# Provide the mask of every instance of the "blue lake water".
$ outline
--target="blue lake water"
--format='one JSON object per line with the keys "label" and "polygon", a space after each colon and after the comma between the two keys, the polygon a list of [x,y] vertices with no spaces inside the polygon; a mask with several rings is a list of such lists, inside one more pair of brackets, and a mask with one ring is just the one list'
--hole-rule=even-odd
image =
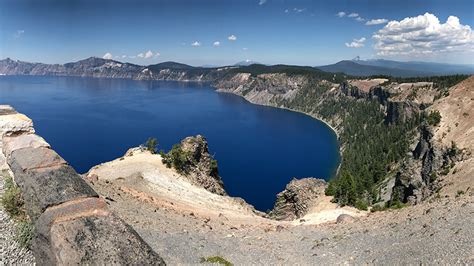
{"label": "blue lake water", "polygon": [[339,162],[338,145],[335,133],[323,123],[299,113],[268,107],[254,105],[235,95],[215,92],[208,84],[194,83],[65,77],[0,76],[0,104],[8,104],[33,119],[36,131],[50,143],[54,149],[80,173],[86,172],[93,166],[122,156],[128,148],[137,146],[152,136],[157,138],[161,149],[169,150],[171,146],[187,136],[201,134],[208,139],[210,151],[218,161],[219,170],[224,182],[226,191],[232,196],[241,197],[262,211],[272,208],[277,193],[283,190],[288,182],[294,177],[300,178],[309,176],[327,179],[331,177]]}

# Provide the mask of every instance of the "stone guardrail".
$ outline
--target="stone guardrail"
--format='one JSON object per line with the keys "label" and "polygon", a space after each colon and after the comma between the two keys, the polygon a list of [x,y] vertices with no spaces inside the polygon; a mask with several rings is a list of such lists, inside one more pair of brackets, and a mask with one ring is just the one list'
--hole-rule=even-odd
{"label": "stone guardrail", "polygon": [[56,153],[44,139],[34,133],[32,121],[24,115],[17,113],[11,106],[0,106],[0,132],[2,139],[0,143],[3,153],[0,163],[3,169],[10,169],[15,181],[21,189],[27,212],[35,226],[35,236],[32,242],[32,248],[37,264],[42,265],[101,264],[164,265],[162,258],[127,224],[108,209],[106,203],[82,178],[67,162]]}

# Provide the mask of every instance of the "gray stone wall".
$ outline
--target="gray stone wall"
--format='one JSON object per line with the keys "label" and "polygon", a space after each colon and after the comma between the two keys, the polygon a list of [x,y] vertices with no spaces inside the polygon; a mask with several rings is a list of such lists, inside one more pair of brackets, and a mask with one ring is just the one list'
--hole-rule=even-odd
{"label": "gray stone wall", "polygon": [[159,255],[152,250],[132,228],[108,209],[106,203],[82,178],[67,162],[56,153],[44,139],[34,134],[32,121],[9,106],[0,106],[0,147],[2,151],[0,158],[0,168],[10,170],[17,185],[21,188],[27,213],[35,226],[35,235],[32,245],[32,250],[39,265],[105,264],[160,265],[165,264]]}

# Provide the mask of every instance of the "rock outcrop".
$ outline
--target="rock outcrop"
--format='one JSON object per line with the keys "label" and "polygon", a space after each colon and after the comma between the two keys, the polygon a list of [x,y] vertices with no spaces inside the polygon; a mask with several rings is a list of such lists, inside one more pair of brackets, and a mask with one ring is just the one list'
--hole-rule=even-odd
{"label": "rock outcrop", "polygon": [[315,203],[314,201],[319,197],[323,196],[326,187],[326,183],[324,180],[313,178],[305,178],[301,179],[294,179],[286,186],[285,190],[278,194],[274,208],[269,214],[270,217],[277,220],[293,220],[301,217],[305,215]]}
{"label": "rock outcrop", "polygon": [[188,137],[182,140],[180,144],[180,148],[186,155],[186,163],[185,161],[187,171],[186,176],[192,183],[202,187],[211,192],[221,195],[227,195],[224,189],[224,186],[221,178],[218,172],[217,162],[212,157],[209,153],[207,140],[201,135],[190,137]]}
{"label": "rock outcrop", "polygon": [[77,174],[73,168],[52,149],[46,141],[33,133],[32,122],[24,116],[17,114],[11,107],[2,106],[0,110],[2,154],[6,159],[15,181],[21,189],[25,204],[26,210],[35,228],[35,235],[33,239],[32,248],[37,263],[41,265],[74,264],[165,264],[160,256],[151,249],[132,228],[108,210],[107,205],[89,185]]}

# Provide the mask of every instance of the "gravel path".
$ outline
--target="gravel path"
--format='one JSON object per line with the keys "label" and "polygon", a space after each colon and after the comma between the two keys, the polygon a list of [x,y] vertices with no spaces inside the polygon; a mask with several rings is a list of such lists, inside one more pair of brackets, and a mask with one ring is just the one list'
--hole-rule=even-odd
{"label": "gravel path", "polygon": [[[21,247],[19,245],[15,240],[16,228],[15,222],[10,218],[1,205],[0,206],[0,265],[35,265],[35,260],[32,252]],[[4,177],[0,174],[0,197],[4,192]]]}

